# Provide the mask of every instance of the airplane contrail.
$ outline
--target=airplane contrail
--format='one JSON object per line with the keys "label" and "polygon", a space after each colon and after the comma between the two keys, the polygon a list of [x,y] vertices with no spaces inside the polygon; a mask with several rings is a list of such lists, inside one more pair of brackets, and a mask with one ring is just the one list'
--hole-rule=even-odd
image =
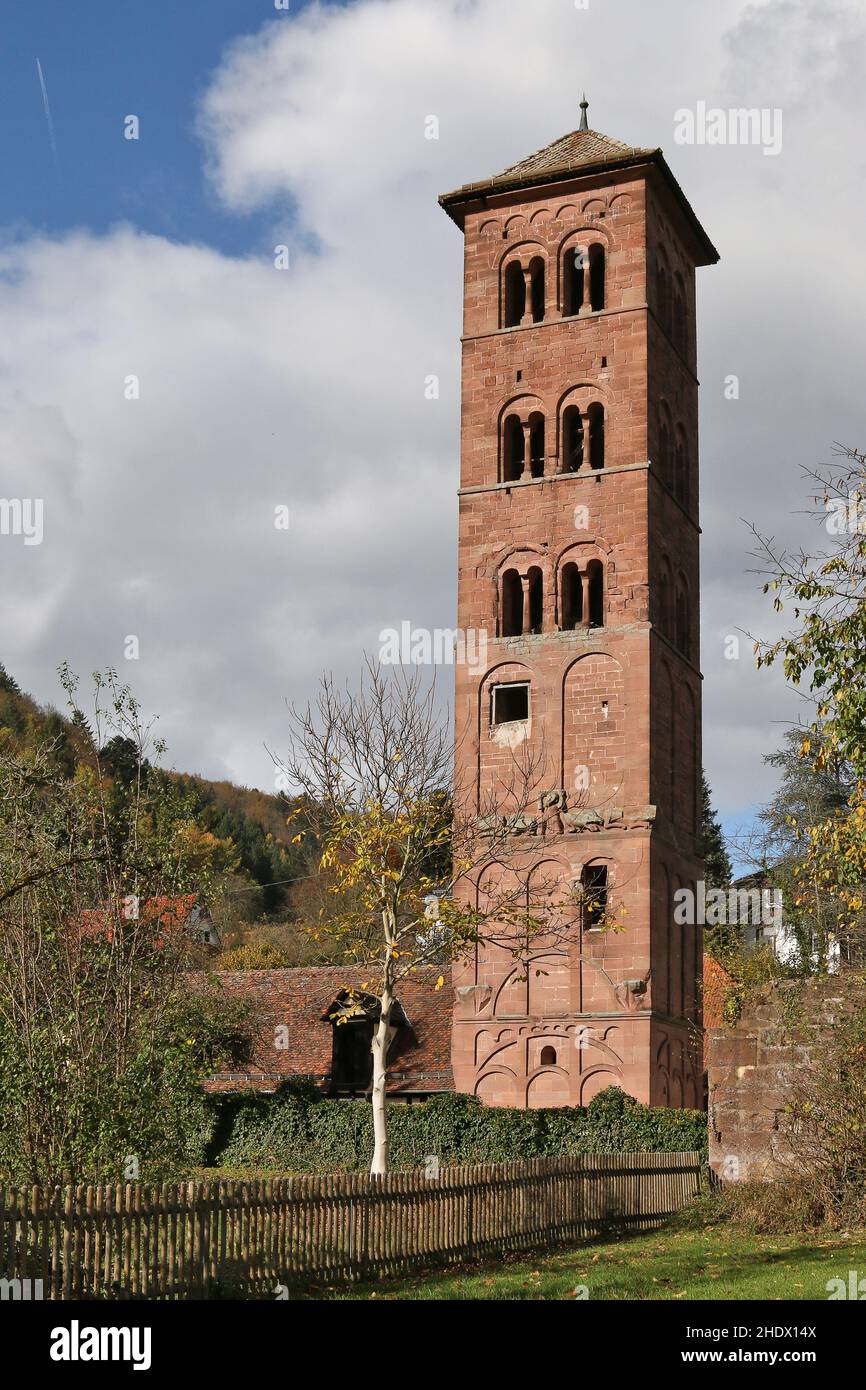
{"label": "airplane contrail", "polygon": [[42,95],[44,108],[55,166],[59,175],[59,161],[53,123],[46,86],[40,61],[37,55],[36,62],[37,69]]}

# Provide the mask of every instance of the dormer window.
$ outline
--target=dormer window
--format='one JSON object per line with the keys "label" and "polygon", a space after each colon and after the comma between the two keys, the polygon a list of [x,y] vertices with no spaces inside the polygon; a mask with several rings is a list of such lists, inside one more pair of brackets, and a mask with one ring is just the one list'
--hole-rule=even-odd
{"label": "dormer window", "polygon": [[[379,1001],[375,996],[342,991],[323,1015],[323,1021],[332,1025],[331,1091],[344,1094],[369,1091],[372,1084],[372,1045],[373,1033],[379,1021],[380,1009]],[[410,1026],[400,1002],[395,1001],[391,1008],[392,1049],[396,1040],[396,1031]]]}

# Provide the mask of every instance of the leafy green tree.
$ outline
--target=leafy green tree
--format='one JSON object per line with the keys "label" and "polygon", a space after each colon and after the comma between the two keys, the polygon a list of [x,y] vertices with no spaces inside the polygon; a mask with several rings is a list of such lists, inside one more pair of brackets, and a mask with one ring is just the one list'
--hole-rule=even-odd
{"label": "leafy green tree", "polygon": [[[0,745],[0,1168],[11,1178],[33,1182],[155,1176],[184,1161],[191,1121],[204,1123],[200,1079],[237,1045],[243,1028],[240,1015],[218,1008],[206,990],[191,992],[182,979],[189,955],[184,927],[191,899],[216,889],[206,856],[191,853],[188,830],[189,807],[175,780],[148,764],[163,748],[150,738],[132,694],[111,672],[95,681],[95,748],[106,746],[106,732],[135,746],[136,771],[122,787],[108,773],[94,750],[92,764],[79,763],[70,778],[57,763],[50,738],[20,750]],[[76,681],[64,667],[62,675],[72,710],[76,710]]]}
{"label": "leafy green tree", "polygon": [[813,554],[778,551],[771,539],[758,536],[760,553],[770,572],[763,591],[772,594],[776,612],[792,611],[793,628],[776,641],[757,641],[758,667],[781,663],[789,681],[809,696],[814,704],[816,740],[803,750],[820,768],[833,761],[849,765],[855,778],[866,777],[866,453],[848,448],[837,451],[841,462],[809,475],[816,487],[812,499],[825,536]]}
{"label": "leafy green tree", "polygon": [[[791,611],[793,626],[781,639],[756,642],[758,666],[782,665],[786,676],[812,703],[815,714],[800,736],[799,755],[817,774],[829,774],[830,785],[810,784],[828,797],[828,805],[816,811],[810,801],[803,807],[804,819],[791,810],[785,821],[802,854],[792,869],[797,886],[792,895],[794,906],[816,917],[819,951],[824,960],[830,932],[841,938],[850,957],[862,957],[866,938],[866,452],[845,448],[837,450],[837,463],[809,475],[814,486],[812,500],[824,534],[813,554],[780,552],[770,539],[758,536],[759,552],[769,575],[765,584],[778,613]],[[835,899],[829,927],[822,911],[821,897]],[[848,789],[845,805],[833,804],[834,784]]]}

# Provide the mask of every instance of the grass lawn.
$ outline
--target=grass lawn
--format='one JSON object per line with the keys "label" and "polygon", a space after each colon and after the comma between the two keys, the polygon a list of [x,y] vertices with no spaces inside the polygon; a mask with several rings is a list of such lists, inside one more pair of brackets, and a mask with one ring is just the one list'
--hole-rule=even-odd
{"label": "grass lawn", "polygon": [[866,1231],[776,1236],[747,1235],[723,1225],[697,1231],[668,1228],[656,1232],[601,1239],[531,1257],[506,1257],[484,1265],[438,1271],[361,1286],[332,1288],[310,1285],[299,1297],[316,1299],[519,1300],[574,1300],[576,1286],[586,1286],[590,1300],[678,1299],[713,1300],[827,1300],[826,1281],[837,1276],[847,1280],[849,1270],[866,1270]]}

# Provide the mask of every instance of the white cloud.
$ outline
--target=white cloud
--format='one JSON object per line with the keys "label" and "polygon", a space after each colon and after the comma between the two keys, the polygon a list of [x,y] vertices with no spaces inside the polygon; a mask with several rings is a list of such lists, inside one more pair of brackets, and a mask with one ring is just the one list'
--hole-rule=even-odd
{"label": "white cloud", "polygon": [[[636,144],[661,144],[724,259],[700,278],[704,559],[705,757],[718,800],[732,812],[770,789],[755,751],[775,747],[789,710],[776,678],[722,658],[721,637],[737,628],[766,629],[770,613],[749,570],[746,516],[779,535],[801,532],[799,466],[826,457],[833,439],[855,442],[864,357],[854,285],[859,281],[862,161],[857,115],[843,100],[862,61],[866,23],[854,0],[815,10],[806,0],[654,7],[632,0],[577,10],[570,0],[434,0],[362,0],[346,8],[312,7],[231,46],[204,96],[198,116],[209,179],[226,210],[258,217],[262,255],[239,258],[118,227],[107,234],[21,239],[0,250],[3,476],[46,496],[46,543],[25,555],[0,546],[3,659],[29,689],[49,694],[47,671],[64,656],[83,672],[111,660],[161,717],[177,765],[271,786],[264,741],[281,746],[284,697],[303,698],[324,665],[352,675],[381,628],[401,620],[450,627],[454,615],[461,237],[435,204],[437,193],[505,166],[576,125],[584,86],[594,126]],[[776,160],[749,149],[674,146],[673,111],[701,99],[720,105],[784,106],[784,148]],[[271,247],[289,241],[293,269],[274,270]],[[125,634],[141,637],[141,662],[121,662]],[[732,371],[741,377],[740,402],[724,401],[722,379]],[[291,506],[291,532],[273,530],[274,506]],[[442,376],[441,401],[423,400],[426,374]],[[141,400],[124,401],[123,379],[140,376]],[[440,118],[440,141],[424,140],[427,115]]]}

